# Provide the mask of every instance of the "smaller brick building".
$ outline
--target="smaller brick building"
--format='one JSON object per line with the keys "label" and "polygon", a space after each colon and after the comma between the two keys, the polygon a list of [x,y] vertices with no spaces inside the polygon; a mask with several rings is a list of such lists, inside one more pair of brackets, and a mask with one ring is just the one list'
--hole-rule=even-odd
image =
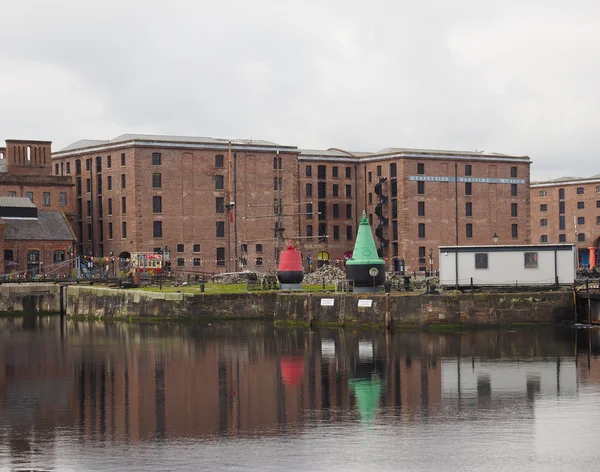
{"label": "smaller brick building", "polygon": [[52,210],[40,211],[30,199],[25,197],[0,197],[0,245],[4,256],[0,264],[0,268],[5,276],[26,277],[40,276],[57,277],[68,275],[71,269],[71,263],[76,239],[65,214],[58,210]]}
{"label": "smaller brick building", "polygon": [[39,207],[44,210],[58,210],[64,212],[71,222],[75,217],[74,202],[72,196],[74,184],[71,175],[52,175],[51,154],[51,141],[23,140],[5,140],[5,147],[0,147],[0,196],[19,197],[27,197]]}
{"label": "smaller brick building", "polygon": [[600,174],[585,178],[575,177],[565,177],[549,181],[532,183],[530,188],[531,194],[531,229],[533,242],[548,243],[572,243],[576,245],[578,250],[578,264],[581,268],[596,267],[600,265]]}

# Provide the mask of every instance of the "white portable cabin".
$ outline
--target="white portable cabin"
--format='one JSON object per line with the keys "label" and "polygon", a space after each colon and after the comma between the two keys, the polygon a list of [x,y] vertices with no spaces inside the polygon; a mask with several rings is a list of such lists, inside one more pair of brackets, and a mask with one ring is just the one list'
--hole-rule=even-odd
{"label": "white portable cabin", "polygon": [[497,245],[475,246],[439,246],[439,259],[440,285],[448,287],[453,286],[509,286],[570,285],[575,281],[576,273],[577,254],[575,246],[571,244],[543,244],[539,245]]}

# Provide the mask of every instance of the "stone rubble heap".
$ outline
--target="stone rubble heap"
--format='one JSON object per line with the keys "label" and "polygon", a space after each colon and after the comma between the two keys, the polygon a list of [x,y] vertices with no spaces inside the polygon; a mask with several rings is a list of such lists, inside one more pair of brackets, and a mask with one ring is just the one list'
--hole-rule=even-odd
{"label": "stone rubble heap", "polygon": [[213,280],[215,283],[228,284],[245,283],[250,278],[254,277],[260,279],[261,274],[256,273],[248,271],[242,272],[228,273],[220,274],[216,274],[213,276]]}
{"label": "stone rubble heap", "polygon": [[322,284],[323,282],[327,285],[328,284],[335,284],[336,282],[346,280],[346,276],[345,271],[337,267],[329,265],[324,265],[315,271],[309,274],[304,277],[303,284]]}
{"label": "stone rubble heap", "polygon": [[[439,285],[439,279],[436,277],[427,278],[423,277],[410,277],[410,284],[413,289],[424,289],[427,285],[427,280],[431,284]],[[404,276],[398,273],[388,272],[386,274],[386,279],[399,284],[402,285],[404,280]]]}

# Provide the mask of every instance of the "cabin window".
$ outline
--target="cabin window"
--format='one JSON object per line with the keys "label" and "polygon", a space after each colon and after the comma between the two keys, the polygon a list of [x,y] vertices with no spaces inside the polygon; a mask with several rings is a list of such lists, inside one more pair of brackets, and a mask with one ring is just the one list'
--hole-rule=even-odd
{"label": "cabin window", "polygon": [[524,267],[527,268],[538,268],[538,253],[536,252],[527,252],[525,253],[524,254]]}
{"label": "cabin window", "polygon": [[488,254],[486,253],[476,253],[475,256],[475,269],[488,269]]}

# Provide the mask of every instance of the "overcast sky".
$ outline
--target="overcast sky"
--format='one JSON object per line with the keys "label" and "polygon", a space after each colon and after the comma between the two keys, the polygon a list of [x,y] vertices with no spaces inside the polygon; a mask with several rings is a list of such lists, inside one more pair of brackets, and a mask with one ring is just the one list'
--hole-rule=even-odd
{"label": "overcast sky", "polygon": [[124,133],[148,133],[262,139],[307,148],[342,148],[359,151],[374,151],[389,147],[406,147],[489,151],[531,156],[533,181],[567,175],[587,176],[599,173],[600,77],[600,1],[594,0],[484,1],[480,0],[364,1],[340,0],[267,2],[262,0],[207,2],[189,1],[77,0],[0,0],[0,138],[51,139],[55,151],[81,138],[109,139]]}

